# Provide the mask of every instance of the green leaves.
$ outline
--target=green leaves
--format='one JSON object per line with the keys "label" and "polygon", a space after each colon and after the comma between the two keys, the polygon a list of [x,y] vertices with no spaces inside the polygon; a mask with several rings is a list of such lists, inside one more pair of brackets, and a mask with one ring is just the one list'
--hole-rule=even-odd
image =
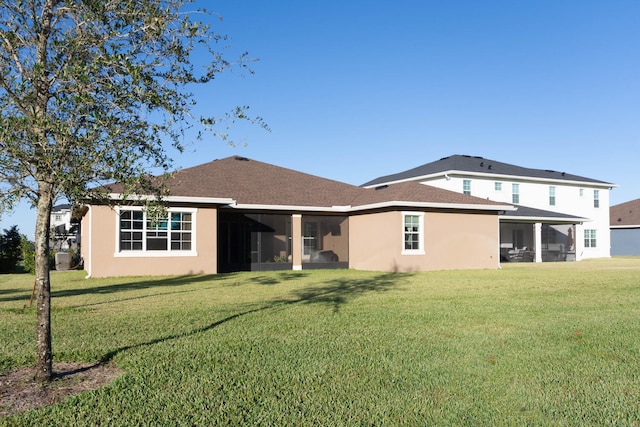
{"label": "green leaves", "polygon": [[214,32],[208,23],[193,19],[211,16],[207,11],[187,11],[191,2],[183,0],[157,1],[95,1],[62,2],[50,0],[1,0],[0,5],[0,47],[0,122],[0,161],[11,173],[0,173],[0,181],[6,189],[21,186],[15,194],[36,196],[37,180],[9,180],[11,176],[48,176],[53,183],[55,193],[82,199],[92,197],[99,186],[110,181],[122,181],[128,191],[136,192],[144,189],[143,177],[150,168],[170,169],[171,163],[166,151],[167,145],[180,149],[185,131],[196,125],[206,132],[228,141],[226,132],[217,131],[219,125],[245,119],[266,128],[261,118],[252,118],[246,114],[246,107],[240,107],[217,118],[196,119],[191,112],[197,102],[193,94],[193,85],[207,84],[218,74],[235,65],[246,67],[247,57],[243,55],[235,61],[228,60],[213,46],[227,37]]}

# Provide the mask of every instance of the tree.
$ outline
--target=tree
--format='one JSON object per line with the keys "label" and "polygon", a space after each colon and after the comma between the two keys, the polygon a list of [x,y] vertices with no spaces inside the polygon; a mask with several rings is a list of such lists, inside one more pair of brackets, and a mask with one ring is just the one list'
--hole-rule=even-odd
{"label": "tree", "polygon": [[35,263],[37,298],[37,355],[36,380],[45,381],[52,379],[52,349],[51,345],[49,251],[50,215],[54,200],[61,195],[70,201],[97,200],[108,201],[108,183],[116,181],[124,184],[125,194],[163,194],[162,184],[148,178],[147,172],[151,167],[167,173],[171,170],[170,146],[182,151],[182,138],[186,131],[198,124],[226,140],[226,135],[216,130],[220,121],[245,119],[264,126],[260,118],[250,119],[246,114],[246,107],[237,107],[221,117],[198,117],[193,113],[195,104],[194,87],[210,82],[216,75],[234,65],[248,69],[246,53],[230,63],[216,47],[226,38],[215,33],[209,25],[195,18],[213,16],[204,10],[188,11],[191,0],[0,0],[0,211],[11,208],[17,201],[27,198],[36,208],[35,247]]}
{"label": "tree", "polygon": [[2,235],[0,235],[0,273],[12,273],[16,271],[17,264],[22,259],[21,242],[21,236],[16,225],[14,225],[9,230],[5,229]]}

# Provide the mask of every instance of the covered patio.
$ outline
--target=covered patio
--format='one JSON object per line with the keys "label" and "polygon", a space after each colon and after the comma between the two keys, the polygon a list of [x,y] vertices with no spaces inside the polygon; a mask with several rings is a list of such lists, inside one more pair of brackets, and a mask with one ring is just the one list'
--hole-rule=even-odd
{"label": "covered patio", "polygon": [[501,262],[555,262],[576,261],[579,257],[576,250],[576,233],[586,219],[578,217],[518,205],[517,211],[505,213],[500,216],[500,256]]}

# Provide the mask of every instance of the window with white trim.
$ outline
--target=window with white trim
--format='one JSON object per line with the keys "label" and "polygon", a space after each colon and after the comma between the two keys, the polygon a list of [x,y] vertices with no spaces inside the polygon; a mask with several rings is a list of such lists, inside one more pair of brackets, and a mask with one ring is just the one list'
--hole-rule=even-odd
{"label": "window with white trim", "polygon": [[194,240],[195,209],[171,209],[161,217],[155,219],[148,216],[146,212],[141,209],[119,208],[118,241],[119,253],[151,254],[156,253],[185,254],[195,251]]}
{"label": "window with white trim", "polygon": [[554,186],[550,186],[549,189],[549,204],[550,206],[554,206],[556,203],[556,187]]}
{"label": "window with white trim", "polygon": [[593,248],[597,247],[596,233],[596,229],[585,229],[584,232],[584,244],[585,248]]}
{"label": "window with white trim", "polygon": [[424,254],[424,244],[423,240],[424,228],[424,213],[406,212],[403,215],[403,247],[402,254]]}
{"label": "window with white trim", "polygon": [[497,191],[502,191],[502,182],[495,182],[494,185],[494,190]]}
{"label": "window with white trim", "polygon": [[599,208],[600,203],[599,202],[599,190],[594,190],[593,195],[593,203],[594,208]]}
{"label": "window with white trim", "polygon": [[463,194],[467,195],[471,195],[471,180],[465,179],[463,181]]}
{"label": "window with white trim", "polygon": [[519,188],[519,184],[517,183],[512,183],[512,203],[516,204],[520,203],[520,200],[519,195],[520,197]]}

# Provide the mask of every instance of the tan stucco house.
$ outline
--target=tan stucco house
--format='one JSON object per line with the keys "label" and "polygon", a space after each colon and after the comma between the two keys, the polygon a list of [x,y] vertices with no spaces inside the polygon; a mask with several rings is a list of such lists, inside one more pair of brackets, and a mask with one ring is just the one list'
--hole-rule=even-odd
{"label": "tan stucco house", "polygon": [[[210,274],[238,271],[296,270],[320,268],[346,268],[382,271],[415,271],[478,268],[495,269],[500,264],[499,213],[516,210],[513,206],[414,182],[406,182],[369,188],[362,188],[245,158],[234,156],[179,171],[168,182],[170,194],[165,200],[169,206],[166,216],[152,222],[141,205],[131,201],[114,206],[89,205],[82,222],[82,256],[89,275],[95,277],[142,275]],[[113,201],[122,200],[116,184],[111,187]]]}

